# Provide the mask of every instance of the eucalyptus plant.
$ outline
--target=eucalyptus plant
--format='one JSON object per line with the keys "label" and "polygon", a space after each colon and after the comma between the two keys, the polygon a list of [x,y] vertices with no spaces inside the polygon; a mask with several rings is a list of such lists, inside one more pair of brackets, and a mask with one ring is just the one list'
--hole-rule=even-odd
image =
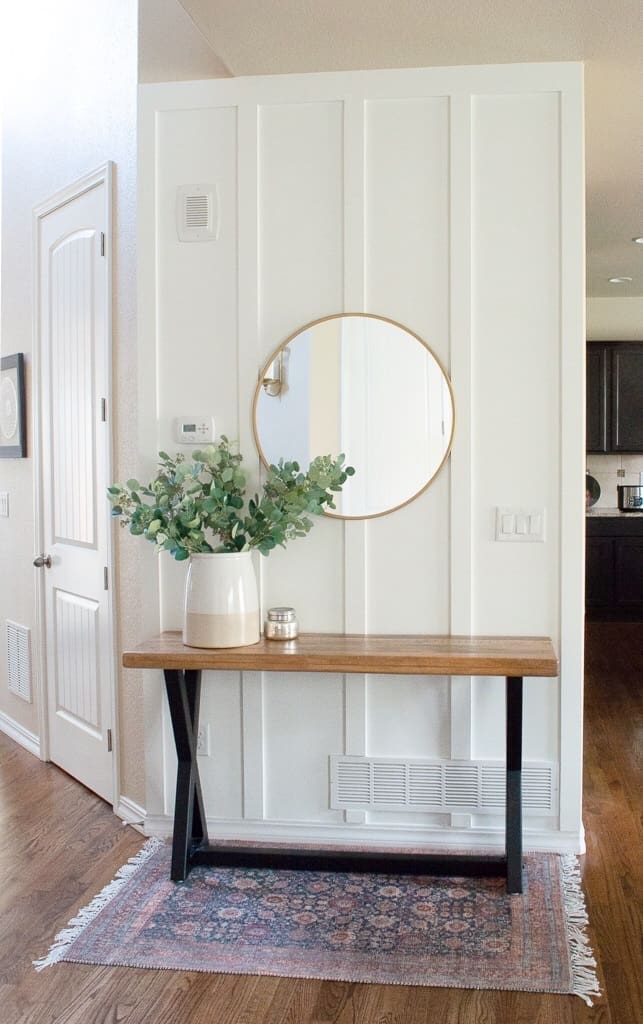
{"label": "eucalyptus plant", "polygon": [[194,452],[190,462],[181,452],[173,457],[159,451],[159,470],[153,481],[146,486],[131,478],[124,486],[118,483],[108,488],[108,498],[112,505],[112,516],[119,518],[122,526],[154,543],[158,551],[167,550],[177,560],[185,560],[193,553],[220,552],[236,553],[256,549],[266,555],[273,549],[309,532],[313,524],[311,517],[321,515],[325,508],[335,508],[333,496],[355,472],[352,466],[344,466],[345,457],[318,456],[304,473],[297,462],[280,460],[269,469],[260,495],[256,494],[246,502],[246,476],[241,468],[242,458],[235,443],[222,435],[217,444]]}

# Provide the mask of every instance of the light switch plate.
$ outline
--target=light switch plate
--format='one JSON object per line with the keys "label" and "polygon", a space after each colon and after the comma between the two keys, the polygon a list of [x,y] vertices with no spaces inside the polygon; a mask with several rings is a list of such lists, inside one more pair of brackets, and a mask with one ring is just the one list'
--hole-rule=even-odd
{"label": "light switch plate", "polygon": [[0,517],[9,517],[9,492],[0,492]]}
{"label": "light switch plate", "polygon": [[496,541],[503,541],[527,543],[544,542],[545,538],[545,509],[505,507],[496,507]]}

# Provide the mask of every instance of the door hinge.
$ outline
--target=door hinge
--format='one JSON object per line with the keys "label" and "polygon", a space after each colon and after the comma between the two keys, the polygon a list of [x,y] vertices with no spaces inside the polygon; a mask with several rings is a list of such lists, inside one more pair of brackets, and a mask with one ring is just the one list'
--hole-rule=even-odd
{"label": "door hinge", "polygon": [[101,421],[106,423],[107,417],[107,401],[105,398],[101,398]]}
{"label": "door hinge", "polygon": [[104,590],[107,591],[109,590],[109,572],[108,567],[104,567]]}
{"label": "door hinge", "polygon": [[104,232],[101,232],[100,249],[100,254],[104,258],[106,249],[106,237]]}
{"label": "door hinge", "polygon": [[112,732],[111,728],[107,728],[107,751],[111,753],[113,749]]}

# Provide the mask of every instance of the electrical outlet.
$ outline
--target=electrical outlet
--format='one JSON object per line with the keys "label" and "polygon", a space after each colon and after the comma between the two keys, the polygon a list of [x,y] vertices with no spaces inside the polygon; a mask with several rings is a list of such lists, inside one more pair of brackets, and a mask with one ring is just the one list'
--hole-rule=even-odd
{"label": "electrical outlet", "polygon": [[203,757],[210,757],[210,723],[200,724],[197,736],[197,755]]}
{"label": "electrical outlet", "polygon": [[0,516],[5,517],[9,516],[9,492],[0,492]]}

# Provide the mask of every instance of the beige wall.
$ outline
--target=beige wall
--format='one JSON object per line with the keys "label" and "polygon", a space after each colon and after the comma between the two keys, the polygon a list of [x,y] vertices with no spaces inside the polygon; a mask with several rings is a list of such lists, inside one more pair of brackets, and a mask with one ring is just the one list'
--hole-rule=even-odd
{"label": "beige wall", "polygon": [[[7,88],[3,124],[2,269],[2,323],[1,344],[3,355],[22,350],[27,361],[28,415],[32,416],[32,207],[109,159],[115,162],[114,227],[114,370],[117,443],[115,449],[117,475],[129,476],[136,470],[137,378],[136,311],[136,111],[137,87],[137,4],[129,0],[61,0],[53,6],[27,0],[14,7],[7,19],[13,42],[4,68]],[[29,459],[0,462],[0,490],[10,492],[10,519],[0,519],[0,625],[9,617],[35,629],[34,544],[33,435],[29,429]],[[134,801],[144,803],[142,699],[132,672],[120,684],[122,793]],[[137,635],[141,604],[140,554],[126,536],[120,546],[120,593],[116,601],[120,645]],[[34,734],[38,732],[37,708],[11,696],[7,689],[5,652],[0,658],[0,712]]]}
{"label": "beige wall", "polygon": [[643,297],[610,298],[603,297],[587,298],[587,339],[596,341],[618,340],[639,341],[643,340]]}
{"label": "beige wall", "polygon": [[139,0],[139,79],[140,83],[165,82],[230,76],[229,70],[212,49],[178,0]]}

